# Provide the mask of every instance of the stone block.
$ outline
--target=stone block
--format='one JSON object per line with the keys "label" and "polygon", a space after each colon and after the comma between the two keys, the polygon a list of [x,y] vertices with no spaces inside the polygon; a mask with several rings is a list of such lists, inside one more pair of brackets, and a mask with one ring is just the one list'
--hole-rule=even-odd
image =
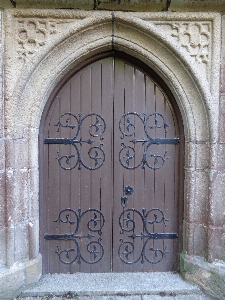
{"label": "stone block", "polygon": [[22,222],[28,218],[29,210],[29,195],[28,182],[29,184],[28,177],[28,172],[23,170],[15,170],[17,171],[8,170],[6,173],[6,180],[7,202],[7,223],[9,226],[18,223]]}
{"label": "stone block", "polygon": [[195,168],[196,162],[196,150],[195,143],[191,142],[186,142],[185,145],[185,168],[187,169],[191,168]]}
{"label": "stone block", "polygon": [[12,1],[8,0],[0,0],[0,8],[13,8],[13,6]]}
{"label": "stone block", "polygon": [[209,223],[213,226],[219,227],[223,227],[225,224],[225,200],[224,202],[225,196],[225,172],[218,172],[215,177],[212,183],[211,194],[211,204],[209,218]]}
{"label": "stone block", "polygon": [[185,237],[184,244],[184,248],[188,255],[192,255],[196,256],[207,257],[207,228],[205,225],[193,223],[189,223],[184,221],[184,231]]}
{"label": "stone block", "polygon": [[36,259],[22,263],[16,263],[11,266],[11,268],[2,268],[0,272],[0,300],[11,300],[20,294],[23,289],[27,288],[31,285],[38,282],[41,276],[41,271],[42,267],[41,262],[41,254]]}
{"label": "stone block", "polygon": [[4,135],[4,102],[3,85],[3,49],[3,36],[2,23],[3,25],[2,18],[2,13],[0,10],[0,137],[1,139]]}
{"label": "stone block", "polygon": [[208,167],[213,173],[216,169],[217,171],[217,165],[218,159],[217,161],[218,155],[218,142],[212,142],[214,143],[209,143],[209,156]]}
{"label": "stone block", "polygon": [[35,220],[39,218],[39,177],[39,173],[38,169],[30,169],[28,174],[29,190],[29,218],[31,221]]}
{"label": "stone block", "polygon": [[38,153],[39,146],[38,143],[38,138],[39,130],[35,128],[31,128],[33,129],[29,129],[28,136],[29,142],[28,146],[29,152],[29,168],[34,168],[38,169],[39,168]]}
{"label": "stone block", "polygon": [[6,205],[5,188],[5,172],[0,171],[0,227],[2,227],[6,225]]}
{"label": "stone block", "polygon": [[1,139],[0,137],[0,171],[3,170],[5,170],[5,146],[4,139]]}
{"label": "stone block", "polygon": [[207,172],[197,171],[185,171],[185,191],[184,195],[185,209],[186,213],[185,214],[185,219],[189,222],[196,222],[202,224],[206,224],[208,221],[208,216],[209,194],[209,175]]}
{"label": "stone block", "polygon": [[209,237],[208,246],[209,244],[208,257],[209,261],[212,262],[216,260],[220,260],[225,261],[225,228],[214,228],[210,226],[208,230],[208,239]]}
{"label": "stone block", "polygon": [[6,168],[9,169],[24,169],[28,168],[28,144],[27,140],[23,139],[7,139],[5,140],[6,162]]}
{"label": "stone block", "polygon": [[29,238],[28,225],[23,223],[15,226],[15,248],[14,250],[15,262],[19,262],[29,259]]}
{"label": "stone block", "polygon": [[196,143],[195,148],[196,146],[196,169],[202,170],[210,168],[209,167],[209,158],[210,152],[209,154],[210,147],[208,143]]}
{"label": "stone block", "polygon": [[29,258],[32,259],[36,258],[38,256],[39,250],[39,219],[35,220],[37,221],[29,222],[28,226],[29,240]]}
{"label": "stone block", "polygon": [[204,258],[200,257],[195,257],[184,254],[181,254],[181,273],[185,279],[193,283],[198,285],[208,294],[214,299],[224,299],[225,295],[225,287],[224,283],[225,279],[225,264],[221,262],[212,263],[208,263]]}
{"label": "stone block", "polygon": [[223,16],[222,17],[222,45],[221,50],[222,48],[221,65],[221,92],[224,93],[225,93],[225,15]]}
{"label": "stone block", "polygon": [[225,156],[225,143],[222,143],[218,145],[218,171],[223,171],[221,172],[225,171],[225,158],[224,160]]}
{"label": "stone block", "polygon": [[[219,125],[219,139],[220,143],[225,143],[225,95],[221,95],[220,100],[220,108]],[[224,57],[224,65],[225,63],[225,55]],[[225,77],[224,80],[225,82]]]}
{"label": "stone block", "polygon": [[223,0],[206,0],[202,1],[196,0],[171,0],[170,6],[169,7],[169,11],[177,12],[181,11],[190,12],[204,11],[208,12],[209,11],[224,11],[225,9],[225,4]]}
{"label": "stone block", "polygon": [[30,260],[27,264],[26,262],[25,275],[26,285],[28,286],[34,283],[34,282],[38,282],[39,278],[40,279],[42,272],[42,258],[40,254],[36,257],[37,258]]}
{"label": "stone block", "polygon": [[158,11],[162,11],[167,9],[167,1],[165,0],[138,0],[140,1],[132,0],[129,1],[125,0],[98,0],[97,3],[97,9],[113,10],[138,11],[144,12],[153,11],[157,12]]}
{"label": "stone block", "polygon": [[14,226],[10,226],[12,227],[7,227],[7,237],[6,248],[6,252],[7,258],[6,256],[7,262],[7,266],[10,267],[14,264],[15,260],[15,256],[14,253],[15,249],[14,245],[15,241],[15,230]]}
{"label": "stone block", "polygon": [[89,10],[94,9],[95,5],[94,7],[95,0],[48,0],[49,1],[43,0],[17,0],[16,3],[16,8],[31,8],[56,9],[54,8],[76,9]]}
{"label": "stone block", "polygon": [[17,296],[21,291],[24,286],[25,278],[25,274],[24,270],[23,265],[19,264],[14,264],[11,268],[0,274],[0,299],[5,300],[10,300]]}
{"label": "stone block", "polygon": [[0,266],[6,265],[7,258],[6,255],[6,248],[7,236],[7,232],[6,228],[4,228],[0,227],[0,242],[1,240],[0,247]]}

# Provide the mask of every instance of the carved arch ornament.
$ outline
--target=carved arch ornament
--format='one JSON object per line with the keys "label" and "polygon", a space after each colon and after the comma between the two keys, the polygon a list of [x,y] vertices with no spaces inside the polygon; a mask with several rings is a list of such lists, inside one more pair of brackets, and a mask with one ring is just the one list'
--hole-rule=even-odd
{"label": "carved arch ornament", "polygon": [[[180,14],[179,22],[173,19],[170,13],[159,25],[158,19],[163,20],[165,14],[155,13],[141,13],[81,12],[73,12],[51,11],[47,12],[43,10],[38,12],[12,11],[8,12],[6,31],[13,31],[12,23],[17,25],[17,35],[12,33],[7,35],[6,43],[13,43],[14,47],[6,51],[7,77],[8,93],[7,97],[12,100],[20,122],[16,122],[14,110],[10,111],[13,115],[7,127],[12,129],[15,123],[23,125],[16,128],[19,135],[26,124],[32,127],[38,128],[42,112],[46,102],[53,88],[70,69],[96,54],[114,49],[124,52],[139,59],[156,71],[166,82],[176,98],[184,120],[188,140],[199,139],[208,140],[209,137],[213,138],[217,125],[208,112],[213,112],[212,116],[217,113],[211,105],[214,94],[213,87],[219,79],[219,67],[216,59],[218,52],[211,43],[213,33],[219,25],[216,14],[198,14],[198,20],[203,19],[203,25],[198,25],[186,15]],[[196,60],[207,64],[210,69],[211,78],[207,78],[207,74],[202,71]],[[191,38],[191,30],[198,30],[199,37]],[[11,65],[12,58],[18,67],[16,77],[13,73],[16,67]],[[158,30],[166,26],[171,29],[170,34],[164,33],[165,30]],[[185,39],[180,38],[180,32],[185,29]],[[205,128],[204,132],[198,132],[198,128]],[[190,55],[189,51],[194,51],[195,55]],[[191,96],[187,93],[192,90]],[[23,112],[29,111],[29,115]]]}
{"label": "carved arch ornament", "polygon": [[[219,84],[219,68],[216,58],[219,54],[217,49],[211,46],[210,58],[212,67],[210,81],[202,72],[184,47],[179,46],[174,38],[163,33],[155,24],[156,20],[165,18],[165,14],[157,13],[146,14],[117,12],[113,17],[111,12],[91,12],[33,11],[29,12],[23,11],[8,11],[6,18],[6,70],[5,74],[6,86],[5,93],[7,100],[5,106],[7,117],[5,124],[7,137],[25,137],[26,129],[31,130],[33,138],[27,137],[29,150],[28,159],[38,171],[38,154],[34,155],[38,150],[38,130],[43,110],[50,96],[58,82],[76,66],[82,67],[83,63],[99,53],[110,51],[120,51],[128,54],[138,59],[158,73],[169,87],[177,102],[182,116],[185,132],[185,141],[190,142],[200,141],[211,142],[216,141],[217,133],[217,110],[215,104],[218,98],[212,88]],[[36,19],[36,26],[40,26],[40,17],[53,20],[60,21],[60,26],[44,40],[44,44],[33,54],[31,53],[27,63],[22,60],[23,66],[17,52],[18,40],[12,25],[20,19]],[[203,19],[214,24],[211,28],[215,31],[220,27],[216,14],[201,14],[197,15],[199,20]],[[38,207],[38,193],[31,199],[33,207]],[[30,183],[32,190],[38,191],[38,180]],[[186,178],[186,186],[193,186],[198,184],[191,182],[191,177]],[[186,153],[186,162],[191,159],[193,152]],[[213,150],[209,159],[210,163],[214,161]],[[187,15],[180,14],[180,20],[187,19]],[[18,63],[18,73],[14,75],[15,67]],[[24,30],[21,37],[28,38]],[[198,185],[202,184],[199,179]],[[14,47],[9,46],[13,43]]]}

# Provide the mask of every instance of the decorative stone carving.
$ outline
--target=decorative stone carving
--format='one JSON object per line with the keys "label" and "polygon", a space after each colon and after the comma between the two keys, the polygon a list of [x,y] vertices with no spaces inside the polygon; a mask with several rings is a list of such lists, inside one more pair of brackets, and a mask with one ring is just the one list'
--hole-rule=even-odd
{"label": "decorative stone carving", "polygon": [[26,58],[38,51],[40,47],[44,46],[50,37],[51,35],[56,34],[57,30],[57,23],[58,22],[41,19],[37,20],[37,19],[20,19],[17,21],[18,39],[18,49],[17,51],[19,55],[19,58],[22,59],[26,60]]}
{"label": "decorative stone carving", "polygon": [[166,34],[168,34],[182,47],[186,50],[189,54],[204,70],[206,73],[207,78],[210,72],[211,52],[211,37],[212,31],[211,29],[212,25],[210,21],[208,22],[182,21],[180,22],[160,22],[154,23],[158,28]]}

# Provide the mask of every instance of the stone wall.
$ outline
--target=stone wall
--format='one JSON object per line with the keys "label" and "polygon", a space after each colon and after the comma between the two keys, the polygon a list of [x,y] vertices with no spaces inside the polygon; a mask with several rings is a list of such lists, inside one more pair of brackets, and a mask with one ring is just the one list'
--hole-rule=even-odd
{"label": "stone wall", "polygon": [[4,132],[4,106],[3,83],[3,54],[4,56],[3,47],[3,43],[2,16],[2,12],[0,12],[0,188],[1,186],[0,193],[0,237],[1,241],[5,241],[0,245],[0,265],[4,265],[6,261],[6,242],[5,244],[6,238],[6,229],[5,219],[6,221],[5,214],[6,210],[5,195],[5,155]]}
{"label": "stone wall", "polygon": [[[28,1],[18,0],[0,2],[1,12],[0,67],[0,151],[1,155],[0,166],[0,239],[0,299],[10,299],[24,288],[37,281],[41,275],[41,258],[39,252],[39,211],[38,136],[40,122],[43,110],[54,87],[72,68],[96,54],[106,51],[119,50],[139,59],[156,71],[166,83],[174,95],[182,115],[185,131],[185,183],[184,204],[185,208],[183,233],[184,239],[183,251],[181,257],[181,272],[185,278],[200,285],[210,293],[220,297],[225,297],[225,291],[223,282],[225,274],[225,170],[224,156],[225,150],[225,80],[225,31],[225,19],[221,13],[161,12],[123,12],[115,10],[127,10],[127,1],[77,1],[48,1],[48,8],[67,7],[66,5],[93,11],[48,9],[38,10],[25,8],[43,8],[46,1]],[[167,1],[155,1],[154,9],[161,10],[224,10],[224,1],[172,1],[169,6]],[[153,10],[152,1],[131,1],[129,10]],[[115,9],[113,13],[104,9]]]}
{"label": "stone wall", "polygon": [[158,12],[162,11],[181,12],[183,11],[188,12],[204,12],[202,11],[209,12],[221,12],[225,10],[225,4],[224,0],[157,0],[47,0],[0,0],[0,8],[29,8],[60,9],[64,8],[69,9],[94,10],[98,9],[101,10],[112,10],[135,11],[140,11],[144,12],[151,11]]}

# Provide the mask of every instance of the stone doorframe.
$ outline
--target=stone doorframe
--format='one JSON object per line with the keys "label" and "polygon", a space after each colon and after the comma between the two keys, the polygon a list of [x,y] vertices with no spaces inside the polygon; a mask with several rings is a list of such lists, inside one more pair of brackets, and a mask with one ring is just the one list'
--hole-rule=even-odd
{"label": "stone doorframe", "polygon": [[1,262],[3,269],[4,289],[12,289],[12,293],[37,281],[41,275],[41,257],[39,253],[39,185],[38,136],[41,117],[46,103],[58,82],[73,68],[97,54],[114,49],[128,54],[140,60],[154,70],[167,84],[177,102],[183,119],[185,138],[185,179],[183,236],[184,240],[181,258],[181,272],[186,279],[206,287],[211,291],[215,290],[214,278],[216,278],[219,293],[223,288],[221,273],[224,268],[225,255],[221,238],[225,232],[222,213],[223,207],[218,194],[218,188],[224,181],[217,173],[217,161],[219,117],[219,86],[221,26],[221,16],[216,13],[141,13],[94,11],[90,12],[65,10],[16,10],[5,10],[5,112],[4,131],[6,176],[4,229],[1,234],[2,252]]}

